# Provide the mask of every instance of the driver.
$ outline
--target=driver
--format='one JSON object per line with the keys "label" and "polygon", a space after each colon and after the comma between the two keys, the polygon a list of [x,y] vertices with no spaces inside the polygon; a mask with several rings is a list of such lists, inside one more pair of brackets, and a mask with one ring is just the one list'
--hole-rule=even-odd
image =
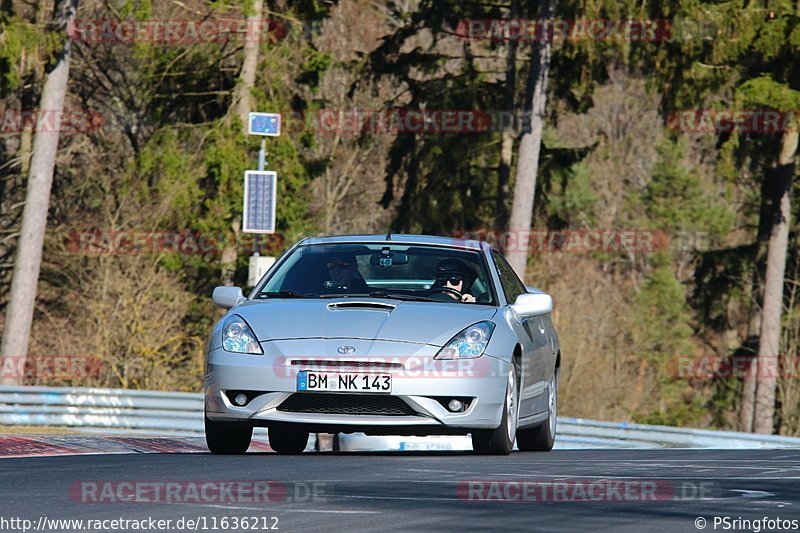
{"label": "driver", "polygon": [[337,254],[328,258],[326,265],[329,275],[329,281],[325,281],[324,286],[326,290],[330,290],[357,293],[368,293],[370,289],[358,269],[355,255],[351,254]]}
{"label": "driver", "polygon": [[443,290],[441,292],[458,301],[459,297],[451,291],[457,291],[460,295],[460,301],[465,302],[476,302],[475,297],[467,292],[474,282],[477,277],[472,269],[459,259],[451,258],[441,261],[437,266],[435,274],[436,280],[432,288],[452,289],[449,291]]}

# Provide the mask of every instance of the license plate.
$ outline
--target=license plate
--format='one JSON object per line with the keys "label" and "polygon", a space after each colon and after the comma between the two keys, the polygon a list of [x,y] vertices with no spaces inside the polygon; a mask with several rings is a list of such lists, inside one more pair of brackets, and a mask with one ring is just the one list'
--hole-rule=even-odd
{"label": "license plate", "polygon": [[340,373],[309,371],[305,370],[298,373],[297,380],[297,391],[324,391],[386,393],[391,393],[391,374],[365,373]]}

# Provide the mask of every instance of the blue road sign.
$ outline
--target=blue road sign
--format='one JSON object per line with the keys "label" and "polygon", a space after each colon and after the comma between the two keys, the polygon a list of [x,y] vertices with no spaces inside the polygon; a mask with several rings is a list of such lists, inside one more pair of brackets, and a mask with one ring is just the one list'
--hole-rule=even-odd
{"label": "blue road sign", "polygon": [[281,131],[281,115],[278,113],[262,113],[250,112],[249,116],[248,133],[252,135],[273,136],[279,136]]}

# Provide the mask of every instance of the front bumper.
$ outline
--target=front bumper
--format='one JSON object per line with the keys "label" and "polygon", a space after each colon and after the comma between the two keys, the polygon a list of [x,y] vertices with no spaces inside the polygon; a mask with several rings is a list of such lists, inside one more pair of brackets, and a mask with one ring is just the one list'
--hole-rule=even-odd
{"label": "front bumper", "polygon": [[[309,340],[275,341],[261,343],[266,355],[258,356],[231,353],[218,348],[211,349],[207,356],[204,386],[206,414],[210,420],[248,422],[256,426],[267,426],[278,423],[302,424],[316,431],[362,431],[375,434],[433,434],[466,433],[473,429],[493,429],[500,425],[504,402],[509,362],[487,355],[475,359],[459,361],[443,361],[432,359],[439,349],[435,346],[400,342],[353,339],[315,339]],[[392,374],[392,392],[387,395],[397,397],[410,407],[404,414],[305,412],[294,412],[281,405],[294,395],[345,394],[336,392],[297,392],[297,374],[303,370]],[[462,412],[452,413],[445,406],[449,398],[469,399],[469,407]],[[244,406],[233,405],[228,391],[245,391],[251,397],[258,394]],[[349,355],[309,355],[337,353],[335,348],[342,345],[354,346],[355,353],[368,354],[360,357]],[[380,393],[346,393],[350,396],[364,396],[365,404],[372,402],[367,396],[388,396]]]}

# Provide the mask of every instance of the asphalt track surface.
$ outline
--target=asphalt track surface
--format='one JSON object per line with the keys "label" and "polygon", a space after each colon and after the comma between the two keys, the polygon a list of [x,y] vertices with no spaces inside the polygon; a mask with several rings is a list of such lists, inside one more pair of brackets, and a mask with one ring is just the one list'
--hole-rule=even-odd
{"label": "asphalt track surface", "polygon": [[[221,517],[264,517],[251,531],[264,531],[277,523],[277,531],[698,531],[697,518],[706,519],[704,531],[767,530],[762,523],[745,528],[714,527],[714,517],[748,520],[778,519],[800,521],[800,450],[674,450],[563,450],[546,453],[516,453],[503,457],[478,456],[467,452],[309,453],[299,456],[280,456],[273,453],[251,453],[244,456],[213,456],[209,454],[143,454],[10,458],[0,460],[0,521],[13,517],[32,519],[102,519],[206,519],[196,530],[213,531],[214,517],[221,532]],[[121,482],[157,482],[192,482],[269,481],[282,497],[268,503],[195,501],[189,502],[88,503],[76,488]],[[659,487],[655,494],[646,491],[646,498],[637,497],[636,484]],[[542,486],[557,487],[564,489],[558,496],[543,492]],[[626,496],[619,483],[632,483],[635,489]],[[75,529],[50,527],[44,531],[69,531]],[[588,493],[592,483],[605,489]],[[523,486],[539,488],[522,495]],[[467,486],[469,480],[489,483]],[[195,530],[172,526],[171,531]],[[3,531],[15,531],[7,522]]]}

